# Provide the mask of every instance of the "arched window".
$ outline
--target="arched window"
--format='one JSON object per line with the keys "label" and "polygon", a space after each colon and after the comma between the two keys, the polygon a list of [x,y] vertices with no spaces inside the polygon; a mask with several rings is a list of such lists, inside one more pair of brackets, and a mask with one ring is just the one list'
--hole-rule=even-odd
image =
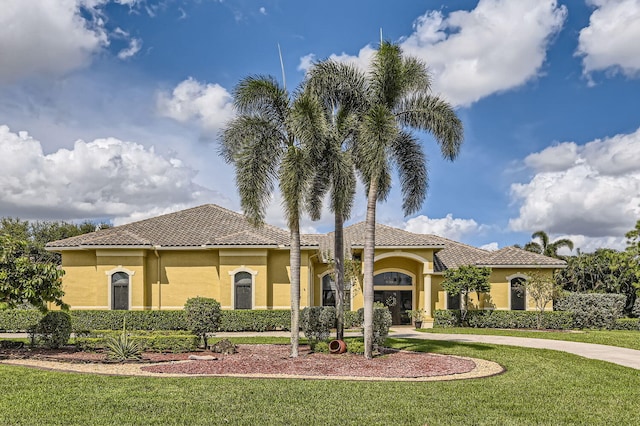
{"label": "arched window", "polygon": [[[322,306],[336,306],[336,289],[335,282],[331,278],[330,274],[327,274],[322,277]],[[350,290],[351,286],[350,283],[345,282],[344,287],[344,309],[347,311],[351,309],[351,294]]]}
{"label": "arched window", "polygon": [[252,283],[253,279],[251,274],[248,272],[239,272],[234,275],[234,309],[252,309]]}
{"label": "arched window", "polygon": [[517,277],[510,279],[510,310],[526,310],[526,290],[524,286],[525,278],[521,277]]}
{"label": "arched window", "polygon": [[412,286],[412,277],[406,274],[399,272],[383,272],[374,276],[374,286],[387,286],[391,285],[404,286]]}
{"label": "arched window", "polygon": [[121,272],[116,272],[111,275],[111,309],[116,310],[129,310],[129,293],[130,277],[126,272],[119,271]]}

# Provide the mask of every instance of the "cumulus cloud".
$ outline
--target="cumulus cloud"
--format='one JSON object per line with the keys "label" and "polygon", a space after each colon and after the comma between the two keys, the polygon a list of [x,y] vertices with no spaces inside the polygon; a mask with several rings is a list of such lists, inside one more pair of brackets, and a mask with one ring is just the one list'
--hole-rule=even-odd
{"label": "cumulus cloud", "polygon": [[604,239],[612,243],[633,227],[640,214],[640,128],[635,133],[618,135],[604,139],[598,139],[581,146],[571,142],[564,142],[528,156],[523,162],[535,173],[529,182],[512,184],[511,195],[514,202],[520,205],[519,216],[510,220],[509,226],[512,230],[533,232],[541,229],[551,233]]}
{"label": "cumulus cloud", "polygon": [[611,69],[615,72],[620,71],[630,77],[637,76],[640,71],[640,26],[640,0],[591,0],[587,2],[596,8],[590,17],[589,25],[580,31],[578,48],[575,54],[583,57],[583,69],[586,74],[594,71]]}
{"label": "cumulus cloud", "polygon": [[[0,70],[0,83],[8,83],[32,76],[58,76],[88,65],[94,56],[110,44],[110,37],[121,38],[129,35],[121,30],[110,33],[107,29],[103,9],[110,1],[133,8],[138,4],[137,0],[3,0],[0,16],[0,57],[5,59]],[[122,59],[132,56],[139,50],[142,42],[138,39],[131,39],[128,46],[117,55]]]}
{"label": "cumulus cloud", "polygon": [[[556,0],[522,0],[518,1],[498,0],[480,0],[475,9],[468,11],[455,11],[445,16],[441,11],[429,11],[415,21],[413,33],[399,43],[405,52],[423,59],[429,66],[433,76],[432,91],[446,97],[452,104],[460,106],[469,105],[486,96],[520,86],[539,76],[546,57],[546,51],[553,37],[561,30],[567,15],[567,7],[558,5]],[[332,55],[331,58],[354,63],[365,68],[375,50],[370,46],[365,46],[357,56],[341,55]],[[309,55],[303,57],[299,67],[309,66]]]}
{"label": "cumulus cloud", "polygon": [[452,214],[448,214],[443,218],[430,218],[424,215],[418,216],[407,221],[404,226],[405,230],[410,232],[424,234],[433,234],[455,240],[461,240],[465,236],[479,232],[484,228],[483,225],[479,225],[474,219],[467,219],[453,218]]}
{"label": "cumulus cloud", "polygon": [[138,144],[113,138],[97,139],[90,142],[76,141],[72,149],[60,149],[49,154],[44,153],[40,142],[25,132],[12,133],[7,126],[0,126],[0,168],[3,172],[0,177],[0,210],[6,215],[35,219],[79,219],[105,216],[115,218],[117,223],[169,209],[173,209],[220,200],[220,195],[192,182],[196,172],[175,157],[166,157],[156,154],[153,148],[148,149]]}
{"label": "cumulus cloud", "polygon": [[192,78],[188,78],[177,85],[170,94],[166,92],[160,92],[157,99],[157,110],[163,116],[168,117],[182,123],[194,121],[200,124],[205,131],[214,133],[221,129],[234,115],[233,100],[229,92],[218,84],[206,84],[198,82]]}
{"label": "cumulus cloud", "polygon": [[497,242],[492,242],[480,246],[479,248],[489,251],[497,251],[499,248],[499,246]]}

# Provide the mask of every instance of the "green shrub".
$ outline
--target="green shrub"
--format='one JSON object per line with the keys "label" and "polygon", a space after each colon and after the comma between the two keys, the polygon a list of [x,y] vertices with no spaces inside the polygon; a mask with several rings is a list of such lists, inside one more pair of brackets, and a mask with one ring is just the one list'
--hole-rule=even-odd
{"label": "green shrub", "polygon": [[[170,352],[174,353],[189,352],[196,351],[200,342],[200,337],[190,333],[166,331],[165,332],[133,331],[128,331],[128,335],[136,340],[141,346],[143,351],[154,352]],[[105,348],[107,340],[118,336],[122,332],[109,331],[95,332],[86,337],[75,337],[75,344],[78,349],[83,350],[93,351]]]}
{"label": "green shrub", "polygon": [[44,315],[43,313],[36,309],[7,309],[5,310],[0,310],[0,330],[4,332],[25,332],[37,325]]}
{"label": "green shrub", "polygon": [[461,325],[461,314],[460,310],[434,310],[434,328],[446,328],[457,327]]}
{"label": "green shrub", "polygon": [[344,327],[345,329],[356,328],[360,328],[362,325],[360,321],[359,313],[356,311],[345,311],[344,314]]}
{"label": "green shrub", "polygon": [[573,312],[574,318],[573,328],[588,328],[609,329],[613,328],[615,324],[615,320],[622,317],[626,301],[626,296],[621,294],[578,293],[569,293],[568,295],[558,300],[554,305],[554,309],[558,311],[568,311]]}
{"label": "green shrub", "polygon": [[640,318],[620,318],[616,320],[613,329],[618,330],[640,330]]}
{"label": "green shrub", "polygon": [[350,339],[345,341],[345,342],[347,346],[347,351],[348,353],[359,354],[364,354],[365,350],[364,343],[362,340]]}
{"label": "green shrub", "polygon": [[334,327],[336,322],[336,312],[334,307],[323,307],[315,306],[313,307],[307,307],[302,310],[300,314],[300,326],[312,349],[313,350],[318,342],[328,338],[332,327]]}
{"label": "green shrub", "polygon": [[204,347],[208,348],[207,339],[208,333],[213,333],[217,331],[220,323],[221,309],[220,303],[211,298],[195,297],[187,300],[184,308],[187,325],[189,329],[195,334],[201,336],[204,342]]}
{"label": "green shrub", "polygon": [[107,358],[122,361],[140,359],[143,348],[137,339],[130,337],[126,331],[126,322],[124,322],[122,331],[116,336],[110,336],[105,339],[105,348],[107,352]]}
{"label": "green shrub", "polygon": [[312,350],[316,353],[327,353],[327,355],[330,351],[329,346],[329,342],[325,341],[319,341],[321,342],[317,342]]}
{"label": "green shrub", "polygon": [[50,311],[40,320],[33,330],[35,340],[36,344],[44,346],[48,348],[58,348],[67,344],[71,334],[71,321],[70,316],[67,312],[61,311]]}
{"label": "green shrub", "polygon": [[290,330],[291,324],[291,314],[289,310],[222,310],[219,331],[228,332],[250,331],[261,332],[275,330]]}
{"label": "green shrub", "polygon": [[637,297],[632,310],[632,314],[637,317],[640,317],[640,297]]}
{"label": "green shrub", "polygon": [[[373,321],[373,335],[374,345],[379,346],[383,346],[389,332],[392,322],[392,316],[388,308],[382,304],[382,306],[374,304]],[[364,324],[364,308],[360,308],[358,312],[360,324]]]}

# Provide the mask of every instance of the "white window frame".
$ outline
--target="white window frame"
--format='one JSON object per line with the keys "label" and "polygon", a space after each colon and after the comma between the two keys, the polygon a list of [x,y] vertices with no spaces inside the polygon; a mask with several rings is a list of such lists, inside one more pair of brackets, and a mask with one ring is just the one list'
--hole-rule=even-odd
{"label": "white window frame", "polygon": [[128,274],[129,278],[128,289],[128,310],[132,310],[132,292],[133,282],[132,278],[136,272],[123,267],[122,265],[118,265],[117,267],[104,272],[107,276],[108,302],[109,310],[113,310],[112,289],[112,277],[115,273],[122,272]]}
{"label": "white window frame", "polygon": [[[529,279],[530,277],[522,273],[517,273],[506,277],[508,286],[508,302],[509,310],[513,310],[512,307],[512,280],[517,278],[521,278],[525,280]],[[525,307],[524,311],[528,311],[528,294],[525,288],[524,297],[524,307]]]}
{"label": "white window frame", "polygon": [[235,290],[236,284],[235,275],[241,272],[248,272],[251,276],[251,310],[255,309],[256,304],[255,301],[255,278],[259,272],[249,268],[243,265],[229,272],[231,279],[231,309],[236,311],[235,302]]}

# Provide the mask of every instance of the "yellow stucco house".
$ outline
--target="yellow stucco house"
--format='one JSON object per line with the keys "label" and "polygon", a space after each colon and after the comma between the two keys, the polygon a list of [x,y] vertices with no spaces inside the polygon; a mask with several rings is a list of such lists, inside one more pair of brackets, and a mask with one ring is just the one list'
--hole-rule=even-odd
{"label": "yellow stucco house", "polygon": [[[260,229],[253,228],[242,215],[215,205],[204,205],[174,213],[49,243],[46,249],[62,253],[64,300],[73,309],[93,309],[168,310],[181,309],[188,298],[197,296],[210,297],[219,301],[224,309],[289,309],[289,233],[269,224]],[[460,297],[449,297],[441,286],[444,270],[466,264],[492,267],[491,292],[474,302],[478,308],[534,310],[532,300],[512,288],[533,269],[549,274],[565,266],[565,262],[509,246],[497,251],[487,251],[434,235],[416,234],[384,225],[376,225],[376,239],[374,291],[375,299],[389,306],[395,324],[410,323],[405,310],[424,309],[430,322],[435,309],[459,308]],[[335,300],[329,260],[334,236],[330,234],[301,235],[301,307],[331,305]],[[345,246],[355,259],[361,259],[364,243],[364,222],[345,227]],[[347,305],[354,310],[363,306],[362,290],[356,282],[347,292]]]}

